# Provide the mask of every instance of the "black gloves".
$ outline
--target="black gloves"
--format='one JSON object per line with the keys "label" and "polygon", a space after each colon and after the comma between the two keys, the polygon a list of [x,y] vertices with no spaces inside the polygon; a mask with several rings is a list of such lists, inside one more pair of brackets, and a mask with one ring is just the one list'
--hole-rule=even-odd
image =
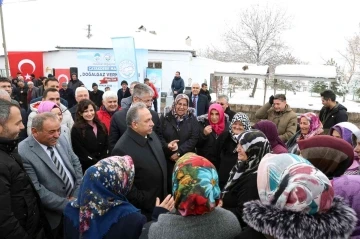
{"label": "black gloves", "polygon": [[271,105],[273,105],[274,98],[273,94],[269,99],[270,106]]}

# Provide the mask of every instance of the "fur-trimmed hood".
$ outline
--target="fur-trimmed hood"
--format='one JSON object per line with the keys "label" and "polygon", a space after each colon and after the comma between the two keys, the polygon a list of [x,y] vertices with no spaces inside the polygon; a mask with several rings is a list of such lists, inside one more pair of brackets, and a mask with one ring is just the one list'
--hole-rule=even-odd
{"label": "fur-trimmed hood", "polygon": [[349,238],[355,227],[357,220],[355,211],[345,204],[342,198],[338,197],[335,197],[331,208],[325,213],[319,213],[314,215],[310,215],[302,212],[296,212],[287,210],[283,210],[270,205],[264,205],[258,200],[245,203],[243,211],[243,219],[250,227],[263,234],[271,236],[277,239],[289,239],[293,238],[310,239],[340,239]]}

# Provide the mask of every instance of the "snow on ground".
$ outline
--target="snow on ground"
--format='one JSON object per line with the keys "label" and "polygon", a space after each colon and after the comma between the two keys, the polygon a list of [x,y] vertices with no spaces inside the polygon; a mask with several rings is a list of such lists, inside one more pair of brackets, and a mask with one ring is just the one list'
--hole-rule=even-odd
{"label": "snow on ground", "polygon": [[[288,91],[286,95],[287,99],[287,103],[293,108],[304,108],[312,110],[320,110],[322,106],[321,99],[320,95],[315,93],[311,94],[310,92],[296,92],[295,96],[293,92]],[[257,89],[254,99],[249,97],[251,90],[243,91],[238,91],[232,94],[229,101],[230,104],[235,104],[258,105],[263,105],[264,91],[263,89]],[[360,113],[360,103],[351,100],[353,95],[348,95],[344,104],[342,101],[342,97],[337,96],[337,101],[343,105],[348,109],[348,112],[353,112]],[[267,90],[266,99],[267,103],[269,98],[275,92],[272,90]],[[283,91],[277,91],[277,94],[285,92]],[[215,95],[213,93],[211,98],[215,99]]]}

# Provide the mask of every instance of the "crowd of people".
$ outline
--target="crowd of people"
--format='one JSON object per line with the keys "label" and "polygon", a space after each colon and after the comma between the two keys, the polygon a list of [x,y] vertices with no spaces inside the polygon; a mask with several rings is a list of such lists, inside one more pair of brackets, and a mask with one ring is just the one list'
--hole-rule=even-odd
{"label": "crowd of people", "polygon": [[184,94],[184,82],[177,71],[172,83],[173,103],[158,114],[157,102],[158,93],[147,77],[143,83],[122,81],[118,92],[100,90],[95,82],[90,92],[73,73],[70,81],[59,86],[58,80],[51,75],[38,80],[34,77],[27,82],[19,75],[14,79],[0,78],[0,202],[0,238],[74,238],[120,238],[124,239],[195,238],[249,238],[274,239],[305,238],[360,238],[360,172],[358,155],[360,151],[360,129],[348,121],[346,108],[336,101],[336,95],[328,89],[321,94],[323,106],[319,114],[308,112],[298,116],[287,103],[284,94],[274,95],[254,114],[260,121],[251,123],[247,113],[231,111],[228,96],[220,95],[212,101],[206,84],[192,83],[190,94]]}

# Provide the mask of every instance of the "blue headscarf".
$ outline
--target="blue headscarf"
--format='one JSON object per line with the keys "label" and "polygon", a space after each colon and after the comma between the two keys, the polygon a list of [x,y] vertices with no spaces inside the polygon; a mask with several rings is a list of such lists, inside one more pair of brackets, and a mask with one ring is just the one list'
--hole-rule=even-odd
{"label": "blue headscarf", "polygon": [[120,157],[118,156],[113,156],[102,160],[97,163],[86,170],[79,192],[77,199],[69,203],[65,209],[64,213],[72,222],[75,228],[78,228],[81,237],[91,239],[102,238],[114,223],[117,223],[119,219],[132,213],[141,211],[127,201],[126,196],[130,190],[134,181],[135,171],[134,165],[131,157],[127,156]]}

